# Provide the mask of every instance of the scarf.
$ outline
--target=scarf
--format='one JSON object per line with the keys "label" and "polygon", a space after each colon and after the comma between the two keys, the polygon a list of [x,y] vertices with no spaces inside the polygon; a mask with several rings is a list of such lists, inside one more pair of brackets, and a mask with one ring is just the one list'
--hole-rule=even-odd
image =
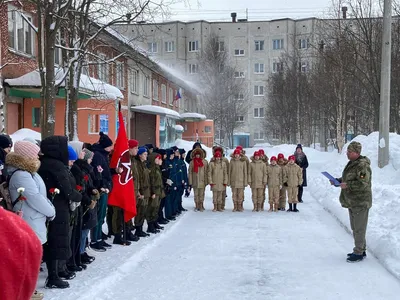
{"label": "scarf", "polygon": [[198,171],[199,167],[203,167],[204,166],[202,158],[195,158],[193,159],[194,165],[194,172],[197,173],[198,173]]}

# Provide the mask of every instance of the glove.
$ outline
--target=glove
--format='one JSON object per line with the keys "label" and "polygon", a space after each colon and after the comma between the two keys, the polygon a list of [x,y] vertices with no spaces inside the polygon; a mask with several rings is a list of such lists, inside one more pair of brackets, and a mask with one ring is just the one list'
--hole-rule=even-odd
{"label": "glove", "polygon": [[172,186],[173,182],[171,179],[167,179],[167,182],[166,180],[167,185]]}
{"label": "glove", "polygon": [[288,185],[286,181],[283,185],[286,187],[288,187]]}
{"label": "glove", "polygon": [[75,211],[77,207],[78,208],[80,206],[81,202],[71,202],[70,205],[70,209],[71,211]]}
{"label": "glove", "polygon": [[174,187],[174,190],[177,190],[177,187]]}

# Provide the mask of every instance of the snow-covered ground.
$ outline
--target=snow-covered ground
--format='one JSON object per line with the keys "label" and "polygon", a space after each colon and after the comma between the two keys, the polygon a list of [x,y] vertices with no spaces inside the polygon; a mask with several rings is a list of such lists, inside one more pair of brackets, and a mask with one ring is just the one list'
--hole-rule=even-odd
{"label": "snow-covered ground", "polygon": [[[305,190],[304,203],[299,205],[300,213],[269,212],[252,213],[251,192],[246,189],[245,213],[231,213],[230,192],[227,202],[227,212],[215,213],[210,211],[212,204],[211,192],[207,188],[205,213],[196,213],[190,210],[173,222],[167,225],[163,233],[142,240],[128,247],[116,246],[104,253],[94,253],[96,260],[86,271],[79,273],[76,279],[70,281],[71,288],[66,290],[44,290],[47,299],[61,300],[158,299],[176,300],[197,299],[252,299],[256,300],[275,299],[341,299],[386,300],[397,299],[400,292],[399,244],[400,212],[399,198],[400,186],[396,181],[399,176],[397,168],[400,139],[396,134],[391,136],[391,164],[382,170],[376,167],[377,135],[373,134],[367,137],[358,137],[364,147],[363,153],[372,159],[374,201],[367,234],[368,256],[363,262],[352,264],[346,263],[346,254],[352,251],[354,241],[348,231],[348,212],[340,206],[338,199],[340,190],[330,185],[320,172],[325,170],[338,177],[347,162],[346,154],[325,153],[309,148],[304,149],[309,159],[308,180],[309,185]],[[265,149],[268,156],[276,155],[281,152],[287,156],[293,153],[295,145],[282,145]],[[178,146],[190,151],[192,143],[178,140]],[[193,208],[193,196],[183,201],[186,208]],[[39,287],[43,286],[45,276],[42,272]],[[257,149],[246,149],[249,156]]]}

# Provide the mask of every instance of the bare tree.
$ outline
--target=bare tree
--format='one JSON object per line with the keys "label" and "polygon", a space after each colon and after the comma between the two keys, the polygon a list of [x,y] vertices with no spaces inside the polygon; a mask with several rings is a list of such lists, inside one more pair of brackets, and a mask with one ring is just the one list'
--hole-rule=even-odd
{"label": "bare tree", "polygon": [[199,66],[198,71],[201,83],[204,87],[203,92],[206,113],[209,118],[213,119],[220,133],[222,139],[226,136],[230,147],[233,147],[233,134],[240,124],[241,119],[247,114],[248,106],[247,87],[244,75],[238,71],[230,60],[228,52],[224,48],[224,42],[216,34],[211,33],[206,42],[201,50],[199,57]]}

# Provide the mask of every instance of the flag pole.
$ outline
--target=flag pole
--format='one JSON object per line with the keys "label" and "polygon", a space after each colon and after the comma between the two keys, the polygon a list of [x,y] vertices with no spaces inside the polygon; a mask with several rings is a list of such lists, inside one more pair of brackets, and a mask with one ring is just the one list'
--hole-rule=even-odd
{"label": "flag pole", "polygon": [[123,230],[123,242],[125,246],[127,245],[126,232],[126,224],[124,220],[124,210],[122,210],[122,213],[123,217],[122,215],[123,228],[122,226]]}

